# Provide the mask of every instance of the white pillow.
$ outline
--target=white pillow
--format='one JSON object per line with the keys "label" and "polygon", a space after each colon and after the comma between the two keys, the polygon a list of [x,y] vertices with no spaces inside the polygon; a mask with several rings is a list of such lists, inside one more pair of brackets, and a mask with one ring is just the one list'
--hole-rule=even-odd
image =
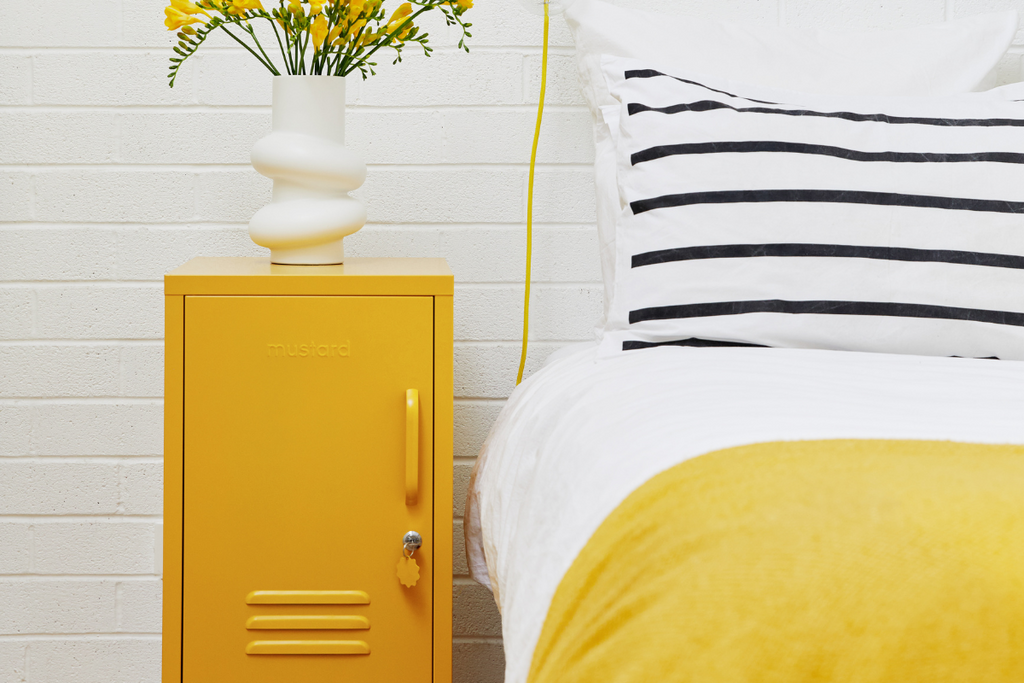
{"label": "white pillow", "polygon": [[600,54],[650,60],[672,69],[697,70],[706,75],[785,89],[824,94],[935,95],[966,92],[979,85],[1009,47],[1019,24],[1015,10],[982,15],[939,24],[896,30],[865,32],[838,32],[766,26],[746,26],[729,22],[628,10],[597,0],[578,0],[564,12],[573,35],[582,89],[595,120],[597,219],[604,282],[606,316],[614,280],[614,222],[619,210],[615,193],[614,140],[610,137],[616,121],[606,122],[601,108],[614,104],[604,84],[600,64]]}
{"label": "white pillow", "polygon": [[1024,82],[981,93],[923,98],[818,96],[758,87],[614,57],[602,59],[610,94],[620,101],[618,163],[619,193],[625,204],[616,227],[617,277],[603,345],[605,354],[662,345],[737,344],[1024,360]]}

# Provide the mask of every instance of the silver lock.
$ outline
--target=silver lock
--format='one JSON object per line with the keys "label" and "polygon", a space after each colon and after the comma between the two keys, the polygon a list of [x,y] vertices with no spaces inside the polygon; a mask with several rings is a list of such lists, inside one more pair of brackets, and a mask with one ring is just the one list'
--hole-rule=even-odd
{"label": "silver lock", "polygon": [[422,546],[422,537],[417,531],[408,531],[403,538],[403,551],[406,557],[412,557],[413,553]]}

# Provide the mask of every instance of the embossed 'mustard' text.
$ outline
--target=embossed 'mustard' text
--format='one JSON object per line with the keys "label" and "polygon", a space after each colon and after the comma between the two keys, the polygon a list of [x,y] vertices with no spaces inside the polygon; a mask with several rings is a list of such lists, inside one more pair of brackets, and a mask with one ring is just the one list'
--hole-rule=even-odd
{"label": "embossed 'mustard' text", "polygon": [[351,347],[350,340],[339,343],[328,344],[312,342],[301,344],[283,344],[267,343],[267,355],[271,357],[312,358],[342,358],[351,356]]}

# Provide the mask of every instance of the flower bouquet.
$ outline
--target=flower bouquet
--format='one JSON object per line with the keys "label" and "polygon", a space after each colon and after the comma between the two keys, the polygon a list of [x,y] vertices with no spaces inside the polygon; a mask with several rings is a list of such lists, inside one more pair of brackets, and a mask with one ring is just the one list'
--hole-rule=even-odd
{"label": "flower bouquet", "polygon": [[418,43],[428,57],[432,49],[428,43],[428,34],[413,22],[422,14],[435,9],[443,14],[448,25],[458,25],[462,31],[458,46],[468,52],[465,39],[471,37],[470,24],[463,20],[463,14],[473,6],[473,0],[415,0],[401,4],[388,19],[381,0],[279,0],[278,6],[268,11],[259,0],[172,0],[165,10],[165,24],[170,31],[177,31],[179,41],[173,49],[177,56],[170,58],[169,86],[173,86],[180,67],[202,44],[211,33],[220,29],[241,45],[275,76],[282,74],[258,37],[253,22],[266,21],[271,29],[279,52],[285,74],[346,76],[358,69],[364,78],[374,74],[372,56],[382,48],[391,48],[395,54],[395,63],[400,62],[403,48],[410,43]]}
{"label": "flower bouquet", "polygon": [[249,222],[249,235],[255,243],[270,249],[271,263],[293,265],[323,265],[344,263],[342,238],[359,230],[366,222],[366,208],[360,200],[347,194],[363,184],[367,168],[359,156],[344,146],[345,76],[357,71],[365,78],[374,74],[374,55],[384,47],[393,50],[397,64],[405,47],[416,42],[429,57],[428,35],[414,23],[421,14],[436,9],[444,15],[448,26],[458,25],[462,32],[458,47],[467,51],[470,24],[462,19],[474,0],[414,0],[401,4],[388,18],[381,0],[278,0],[278,6],[268,11],[259,0],[171,0],[165,11],[167,28],[178,33],[168,81],[172,88],[182,64],[195,53],[211,33],[219,29],[240,44],[273,74],[273,123],[271,133],[256,143],[250,156],[255,171],[274,180],[272,201],[257,212]]}

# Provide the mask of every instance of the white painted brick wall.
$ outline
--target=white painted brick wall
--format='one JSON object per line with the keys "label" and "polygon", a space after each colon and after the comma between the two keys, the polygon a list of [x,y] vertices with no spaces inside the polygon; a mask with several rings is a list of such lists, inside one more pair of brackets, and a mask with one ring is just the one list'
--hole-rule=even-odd
{"label": "white painted brick wall", "polygon": [[[248,165],[249,149],[269,128],[270,77],[226,38],[214,38],[183,68],[173,91],[164,85],[170,38],[162,25],[164,0],[64,1],[41,22],[36,4],[4,0],[0,37],[0,683],[154,683],[159,680],[163,273],[198,255],[259,255],[244,229],[251,214],[269,198],[270,184]],[[428,27],[438,49],[430,60],[410,54],[397,68],[385,63],[371,81],[348,83],[347,140],[370,164],[366,185],[358,192],[369,204],[370,225],[347,241],[350,255],[445,256],[456,274],[455,425],[455,679],[461,683],[501,681],[500,621],[487,593],[469,581],[461,540],[464,497],[473,460],[513,384],[519,349],[527,165],[539,85],[541,23],[512,0],[476,0],[471,54],[454,49],[455,36],[436,20]],[[602,305],[592,191],[590,122],[576,86],[569,33],[558,17],[552,23],[548,96],[537,178],[532,349],[527,372],[565,342],[586,339]],[[1022,0],[623,0],[635,7],[759,23],[854,28],[910,25],[1011,7],[1024,10]],[[1024,32],[999,67],[1001,83],[1020,79]]]}

